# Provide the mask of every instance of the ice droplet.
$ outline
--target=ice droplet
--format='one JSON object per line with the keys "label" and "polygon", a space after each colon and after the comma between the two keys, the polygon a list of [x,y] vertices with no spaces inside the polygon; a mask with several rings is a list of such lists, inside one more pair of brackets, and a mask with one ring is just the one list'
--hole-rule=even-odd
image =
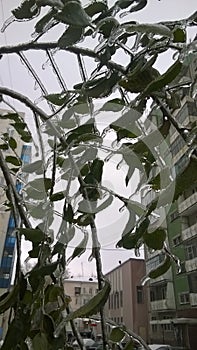
{"label": "ice droplet", "polygon": [[1,29],[2,34],[3,33],[9,25],[13,23],[13,22],[17,20],[15,18],[14,16],[10,16],[4,23]]}
{"label": "ice droplet", "polygon": [[111,130],[112,129],[108,126],[109,127],[106,127],[103,131],[101,135],[102,138],[106,136],[108,132],[109,133]]}
{"label": "ice droplet", "polygon": [[117,164],[116,169],[119,170],[120,170],[123,163],[123,159]]}

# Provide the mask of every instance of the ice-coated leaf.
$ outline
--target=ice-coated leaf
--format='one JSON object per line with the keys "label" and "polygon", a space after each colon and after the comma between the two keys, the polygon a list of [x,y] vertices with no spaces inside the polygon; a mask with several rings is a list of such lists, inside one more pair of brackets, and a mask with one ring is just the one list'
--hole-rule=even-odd
{"label": "ice-coated leaf", "polygon": [[19,228],[17,229],[20,233],[20,234],[25,236],[25,239],[30,241],[34,243],[39,243],[44,240],[45,236],[45,235],[41,230],[37,228],[33,229],[27,228]]}
{"label": "ice-coated leaf", "polygon": [[114,327],[111,332],[109,336],[109,340],[115,343],[117,343],[121,341],[124,337],[125,336],[125,332],[120,328],[118,327]]}
{"label": "ice-coated leaf", "polygon": [[102,14],[106,9],[107,11],[107,6],[105,2],[99,1],[94,1],[91,3],[86,7],[84,9],[88,16],[92,17],[96,14],[101,12]]}
{"label": "ice-coated leaf", "polygon": [[36,3],[36,0],[24,0],[20,5],[20,6],[13,10],[12,11],[12,12],[16,19],[20,20],[25,19],[31,19],[36,16],[39,15],[40,11]]}
{"label": "ice-coated leaf", "polygon": [[162,275],[168,271],[168,270],[171,266],[171,260],[169,256],[166,256],[164,261],[155,269],[150,271],[148,275],[150,278],[154,279]]}
{"label": "ice-coated leaf", "polygon": [[76,0],[77,1],[70,1],[66,2],[62,11],[58,13],[55,17],[56,19],[63,22],[64,23],[72,25],[81,27],[85,27],[91,24],[91,18],[90,18],[82,7],[80,3]]}
{"label": "ice-coated leaf", "polygon": [[109,195],[109,196],[103,203],[98,206],[90,206],[87,200],[84,200],[80,202],[78,207],[78,211],[84,213],[95,214],[101,211],[110,206],[113,200],[113,196],[111,195]]}
{"label": "ice-coated leaf", "polygon": [[83,33],[83,29],[82,27],[78,27],[73,25],[70,25],[59,39],[58,42],[59,46],[62,48],[76,44],[81,38]]}
{"label": "ice-coated leaf", "polygon": [[49,178],[39,178],[34,180],[33,180],[29,182],[27,186],[31,188],[32,186],[32,188],[38,190],[36,191],[47,192],[51,187],[51,179]]}
{"label": "ice-coated leaf", "polygon": [[102,290],[101,290],[92,298],[84,305],[75,311],[67,315],[65,320],[68,321],[78,318],[88,317],[97,313],[105,304],[108,298],[111,288],[109,281],[106,279],[105,278],[105,283]]}
{"label": "ice-coated leaf", "polygon": [[28,164],[27,164],[22,167],[22,171],[27,173],[31,173],[35,172],[39,169],[43,167],[43,161],[41,160],[39,160],[32,163]]}
{"label": "ice-coated leaf", "polygon": [[88,240],[88,232],[85,231],[84,233],[84,237],[83,238],[79,244],[74,250],[73,254],[69,258],[67,261],[67,263],[71,262],[74,258],[79,257],[86,251],[86,247]]}
{"label": "ice-coated leaf", "polygon": [[109,101],[108,101],[104,104],[100,110],[101,111],[107,111],[118,112],[122,110],[125,106],[125,102],[122,99],[116,98],[114,99],[113,99]]}
{"label": "ice-coated leaf", "polygon": [[143,24],[127,24],[126,27],[126,31],[129,33],[134,32],[147,33],[151,33],[168,37],[172,37],[172,33],[170,29],[166,26],[161,24],[153,24],[145,23]]}
{"label": "ice-coated leaf", "polygon": [[166,238],[166,233],[164,229],[158,229],[153,232],[147,233],[149,232],[144,233],[143,237],[144,241],[148,247],[157,250],[159,250],[163,248],[163,245]]}
{"label": "ice-coated leaf", "polygon": [[57,13],[57,10],[53,9],[52,10],[48,10],[50,11],[45,15],[36,23],[35,28],[36,32],[39,33],[45,32],[45,31],[48,27],[50,25],[54,22],[56,22],[53,19],[55,14]]}
{"label": "ice-coated leaf", "polygon": [[45,99],[53,104],[59,106],[63,106],[61,105],[65,104],[69,97],[69,93],[67,92],[63,92],[61,93],[51,94],[44,96]]}
{"label": "ice-coated leaf", "polygon": [[140,227],[137,227],[134,233],[129,232],[124,234],[121,239],[117,244],[117,246],[122,247],[123,247],[126,249],[132,249],[136,247],[137,243],[142,237],[145,232],[146,232],[150,222],[151,221],[147,218],[145,218],[139,226]]}
{"label": "ice-coated leaf", "polygon": [[150,83],[145,89],[142,94],[142,97],[147,95],[155,91],[159,91],[161,89],[165,86],[172,82],[177,76],[180,72],[182,68],[182,64],[178,59],[165,73],[161,75]]}

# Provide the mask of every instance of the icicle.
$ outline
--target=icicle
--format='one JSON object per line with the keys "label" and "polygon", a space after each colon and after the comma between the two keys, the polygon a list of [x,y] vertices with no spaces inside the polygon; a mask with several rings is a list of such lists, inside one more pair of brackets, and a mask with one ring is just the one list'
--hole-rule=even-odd
{"label": "icicle", "polygon": [[35,106],[36,105],[43,101],[45,99],[43,98],[45,97],[41,96],[39,97],[35,100],[34,101]]}
{"label": "icicle", "polygon": [[36,82],[35,80],[34,87],[35,92],[39,87],[38,82],[37,84],[37,80]]}
{"label": "icicle", "polygon": [[106,162],[107,162],[112,158],[113,154],[112,153],[108,155],[104,160]]}
{"label": "icicle", "polygon": [[1,29],[2,34],[3,33],[9,25],[13,23],[15,20],[16,22],[16,18],[14,16],[10,16],[4,23]]}
{"label": "icicle", "polygon": [[140,257],[140,250],[137,246],[134,251],[135,251],[135,255],[136,257]]}
{"label": "icicle", "polygon": [[110,132],[112,131],[110,127],[111,126],[109,126],[105,128],[102,133],[101,136],[103,138]]}
{"label": "icicle", "polygon": [[50,60],[48,58],[47,61],[42,64],[42,68],[44,71],[47,67],[48,66],[52,65],[50,64]]}
{"label": "icicle", "polygon": [[116,140],[114,140],[111,145],[112,147],[113,148],[114,148],[118,146],[118,141]]}
{"label": "icicle", "polygon": [[125,208],[126,209],[125,203],[120,209],[119,207],[119,211],[120,213],[124,212]]}
{"label": "icicle", "polygon": [[126,11],[122,13],[118,16],[121,18],[126,17],[124,16],[130,15],[130,12],[128,11]]}
{"label": "icicle", "polygon": [[119,170],[120,170],[123,163],[124,163],[123,159],[117,164],[116,169]]}

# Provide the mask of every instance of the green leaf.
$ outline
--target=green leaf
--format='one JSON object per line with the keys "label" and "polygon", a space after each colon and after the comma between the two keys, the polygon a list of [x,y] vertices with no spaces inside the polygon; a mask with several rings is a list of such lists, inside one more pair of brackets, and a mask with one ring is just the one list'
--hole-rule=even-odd
{"label": "green leaf", "polygon": [[101,160],[97,158],[93,161],[93,162],[90,167],[90,172],[93,176],[98,182],[99,183],[100,183],[102,178],[103,168],[104,162]]}
{"label": "green leaf", "polygon": [[8,150],[9,148],[7,144],[0,144],[0,149],[4,150]]}
{"label": "green leaf", "polygon": [[42,33],[46,31],[49,25],[51,25],[54,20],[52,22],[52,20],[54,16],[57,12],[57,10],[53,9],[52,9],[38,21],[35,26],[35,31],[38,33]]}
{"label": "green leaf", "polygon": [[161,89],[165,86],[172,82],[180,72],[182,68],[182,64],[178,59],[165,73],[161,75],[149,84],[145,89],[142,94],[142,98],[143,97],[155,91],[159,91]]}
{"label": "green leaf", "polygon": [[32,163],[28,164],[27,164],[22,167],[22,171],[27,173],[31,173],[35,172],[41,168],[43,168],[43,161],[41,160],[39,160]]}
{"label": "green leaf", "polygon": [[125,336],[125,332],[120,328],[118,327],[114,327],[111,332],[109,336],[109,340],[115,343],[117,343],[121,341],[124,337]]}
{"label": "green leaf", "polygon": [[45,235],[41,230],[37,228],[33,229],[27,228],[19,228],[17,229],[20,233],[20,234],[25,236],[25,239],[30,241],[34,243],[39,243],[43,241],[45,237]]}
{"label": "green leaf", "polygon": [[67,263],[70,263],[74,258],[79,257],[86,251],[86,247],[88,240],[88,232],[84,231],[86,232],[82,232],[84,233],[84,237],[76,248],[75,248],[73,253],[71,257],[68,258]]}
{"label": "green leaf", "polygon": [[44,96],[45,99],[55,105],[60,106],[61,106],[66,103],[69,98],[69,96],[70,96],[68,92],[63,92],[61,93],[51,94]]}
{"label": "green leaf", "polygon": [[125,104],[123,100],[121,99],[116,98],[114,99],[113,99],[109,101],[108,101],[104,104],[100,110],[101,111],[107,111],[118,112],[122,110],[125,106]]}
{"label": "green leaf", "polygon": [[32,188],[42,192],[47,192],[51,187],[51,179],[49,178],[40,178],[36,179],[32,181],[28,182],[28,187],[32,187]]}
{"label": "green leaf", "polygon": [[65,193],[61,191],[59,192],[57,192],[51,195],[50,197],[50,201],[52,201],[52,202],[61,200],[65,198]]}
{"label": "green leaf", "polygon": [[171,266],[171,260],[169,256],[166,256],[164,262],[163,262],[155,269],[150,271],[148,275],[150,278],[155,279],[160,276],[167,272],[168,270]]}
{"label": "green leaf", "polygon": [[163,248],[163,245],[166,238],[166,233],[164,229],[158,229],[153,232],[147,233],[149,232],[144,233],[143,237],[144,241],[148,247],[153,249],[155,250],[159,250]]}
{"label": "green leaf", "polygon": [[172,33],[173,33],[173,38],[174,36],[173,41],[176,42],[182,42],[182,43],[186,42],[186,31],[183,29],[179,27],[177,28],[175,28]]}
{"label": "green leaf", "polygon": [[11,307],[16,303],[19,292],[20,287],[19,284],[16,284],[10,292],[7,292],[1,295],[0,298],[0,314],[4,313],[7,310]]}
{"label": "green leaf", "polygon": [[21,160],[18,158],[14,156],[6,156],[5,161],[6,159],[6,162],[10,163],[16,166],[20,166],[21,164]]}
{"label": "green leaf", "polygon": [[122,239],[117,243],[117,246],[122,247],[123,247],[126,249],[131,249],[135,248],[138,242],[142,237],[147,230],[148,226],[149,226],[150,220],[147,218],[145,218],[139,226],[140,227],[137,227],[134,233],[130,233],[131,231],[122,235]]}
{"label": "green leaf", "polygon": [[95,1],[91,3],[86,7],[84,9],[88,16],[92,17],[96,14],[101,12],[102,13],[106,11],[107,10],[107,6],[106,3],[105,3],[101,1]]}
{"label": "green leaf", "polygon": [[12,137],[10,137],[8,142],[11,149],[13,150],[17,148],[17,144],[16,140]]}
{"label": "green leaf", "polygon": [[38,333],[37,333],[35,337],[32,340],[33,349],[36,350],[47,350],[49,349],[49,345],[48,343],[46,334],[42,332]]}
{"label": "green leaf", "polygon": [[72,25],[81,27],[85,27],[91,24],[91,19],[87,14],[78,1],[69,1],[65,3],[63,10],[56,15],[55,16],[56,19],[63,22],[64,23]]}
{"label": "green leaf", "polygon": [[143,33],[151,33],[168,37],[172,38],[172,33],[170,29],[166,26],[161,24],[134,24],[130,25],[123,25],[128,33],[138,32]]}
{"label": "green leaf", "polygon": [[111,288],[110,284],[108,280],[105,280],[105,283],[103,289],[101,290],[91,299],[84,305],[75,311],[67,315],[65,319],[67,321],[74,320],[72,319],[79,318],[88,317],[95,314],[103,307],[107,300],[110,292]]}
{"label": "green leaf", "polygon": [[24,0],[21,4],[20,6],[13,10],[12,11],[12,12],[16,19],[20,20],[25,19],[31,19],[39,14],[40,11],[36,4],[36,0]]}
{"label": "green leaf", "polygon": [[77,43],[81,38],[83,33],[83,29],[82,27],[78,27],[73,25],[70,25],[59,39],[58,42],[59,46],[62,48],[64,48],[72,45]]}
{"label": "green leaf", "polygon": [[73,221],[74,214],[73,209],[71,205],[72,204],[68,204],[66,208],[64,210],[64,214],[63,219],[70,223],[74,222]]}

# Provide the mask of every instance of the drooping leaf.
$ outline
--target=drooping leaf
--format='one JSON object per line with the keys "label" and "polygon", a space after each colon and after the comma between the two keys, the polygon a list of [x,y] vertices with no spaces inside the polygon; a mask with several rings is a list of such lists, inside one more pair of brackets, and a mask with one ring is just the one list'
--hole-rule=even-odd
{"label": "drooping leaf", "polygon": [[21,164],[21,160],[18,158],[14,156],[6,156],[5,158],[6,162],[10,163],[16,166],[20,166]]}
{"label": "drooping leaf", "polygon": [[144,241],[148,247],[157,250],[159,250],[163,248],[163,245],[166,238],[166,233],[164,229],[158,229],[153,232],[147,233],[149,232],[144,233],[143,237]]}
{"label": "drooping leaf", "polygon": [[49,178],[39,178],[34,180],[33,180],[28,183],[28,187],[32,187],[32,188],[42,192],[47,192],[51,187],[51,179]]}
{"label": "drooping leaf", "polygon": [[33,229],[27,228],[19,228],[17,229],[20,233],[20,234],[25,236],[25,239],[30,241],[34,243],[39,243],[44,240],[45,236],[45,235],[41,230],[37,228]]}
{"label": "drooping leaf", "polygon": [[105,2],[99,1],[94,1],[84,8],[84,9],[88,16],[92,17],[96,14],[101,12],[101,13],[105,12],[106,9],[107,11],[107,6]]}
{"label": "drooping leaf", "polygon": [[166,256],[164,261],[155,269],[150,271],[148,275],[150,278],[154,279],[162,275],[166,272],[168,271],[168,270],[171,266],[171,260],[169,256]]}
{"label": "drooping leaf", "polygon": [[110,292],[111,288],[110,284],[108,280],[105,280],[105,283],[103,289],[101,290],[92,298],[84,305],[75,311],[71,313],[66,316],[66,321],[68,321],[72,320],[76,318],[88,317],[95,314],[103,307],[107,300]]}
{"label": "drooping leaf", "polygon": [[61,48],[66,48],[64,47],[70,46],[77,43],[81,38],[83,33],[83,29],[82,27],[78,27],[73,25],[70,25],[59,39],[58,42],[58,43]]}
{"label": "drooping leaf", "polygon": [[178,27],[174,29],[172,33],[173,33],[173,41],[176,42],[185,42],[186,40],[186,31],[183,29],[179,27]]}
{"label": "drooping leaf", "polygon": [[72,223],[74,215],[73,209],[71,204],[69,202],[68,204],[64,209],[64,214],[63,219],[67,221],[68,223]]}
{"label": "drooping leaf", "polygon": [[64,23],[76,26],[83,27],[89,26],[91,22],[91,18],[90,18],[82,7],[80,3],[76,0],[75,1],[73,0],[74,1],[69,1],[65,3],[63,10],[56,15],[55,16],[56,19],[63,22]]}
{"label": "drooping leaf", "polygon": [[13,10],[12,11],[12,12],[16,19],[20,20],[25,19],[31,19],[39,14],[40,11],[36,3],[36,0],[24,0],[20,5],[20,6]]}
{"label": "drooping leaf", "polygon": [[104,104],[100,110],[101,111],[107,111],[118,112],[122,110],[125,106],[125,102],[122,99],[116,98],[114,99],[113,99],[109,101],[108,101]]}
{"label": "drooping leaf", "polygon": [[146,217],[139,226],[140,227],[137,227],[134,233],[129,233],[132,231],[128,231],[130,232],[124,234],[121,239],[117,244],[117,246],[122,247],[123,247],[126,249],[131,249],[135,248],[138,242],[142,237],[147,230],[148,226],[149,226],[150,220]]}
{"label": "drooping leaf", "polygon": [[125,336],[125,332],[120,328],[118,327],[114,327],[111,331],[111,332],[109,336],[109,340],[115,343],[117,343],[121,341],[124,337]]}
{"label": "drooping leaf", "polygon": [[68,264],[71,261],[76,257],[80,257],[86,250],[86,246],[88,241],[88,234],[85,230],[84,235],[84,237],[83,238],[79,244],[74,250],[73,254],[72,255],[67,261]]}

